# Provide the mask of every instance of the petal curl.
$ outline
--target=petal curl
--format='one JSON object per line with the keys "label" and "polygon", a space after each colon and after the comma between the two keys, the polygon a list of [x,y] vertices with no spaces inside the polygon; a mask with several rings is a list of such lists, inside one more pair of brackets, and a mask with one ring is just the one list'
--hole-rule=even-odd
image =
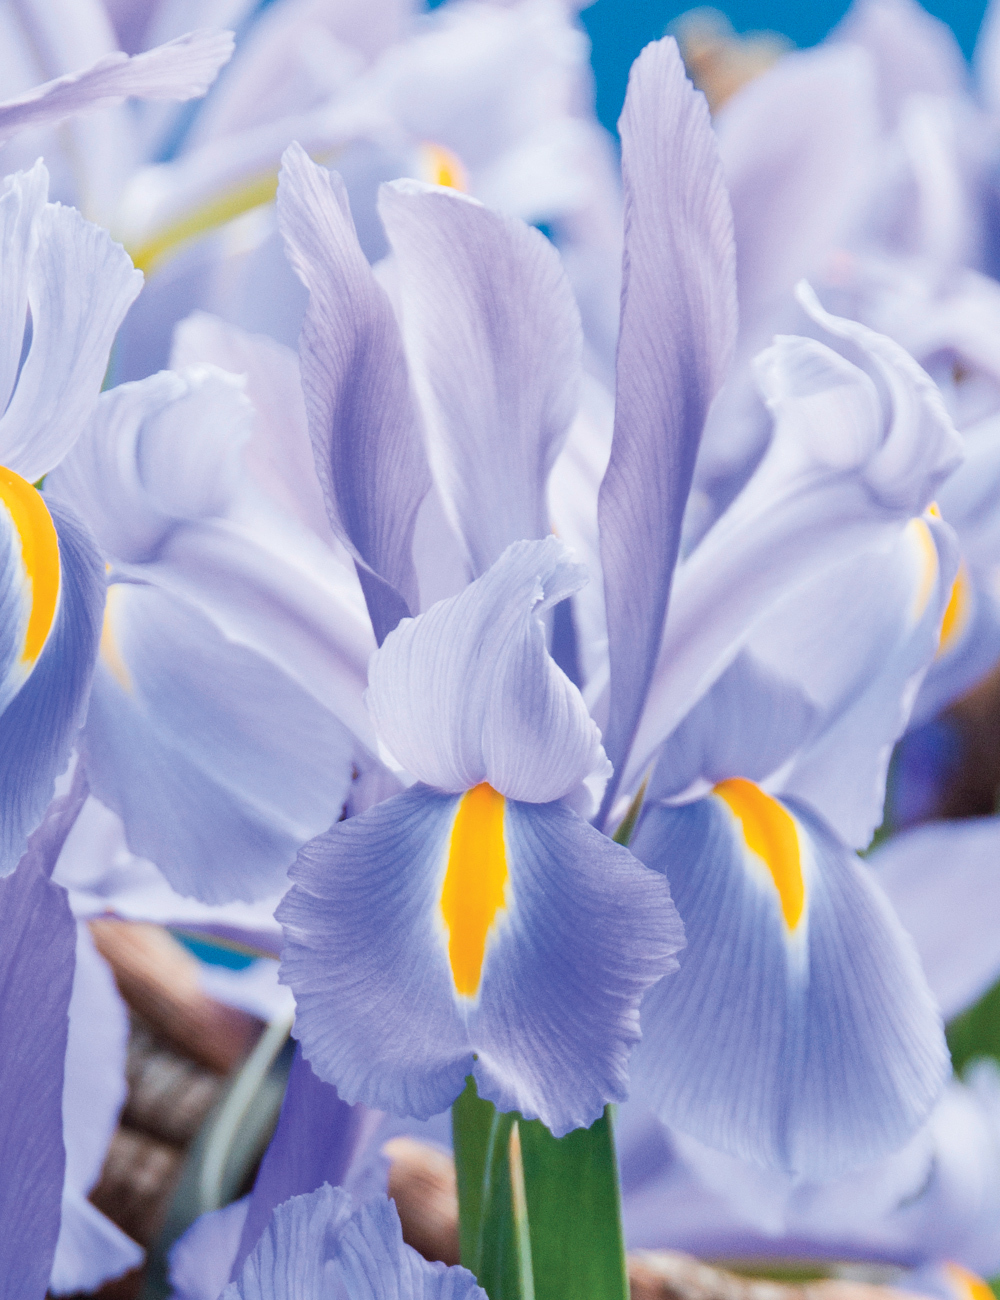
{"label": "petal curl", "polygon": [[486,781],[507,797],[543,804],[569,794],[593,773],[607,773],[598,731],[579,692],[548,654],[540,615],[583,585],[587,577],[563,544],[551,536],[543,541],[514,543],[485,575],[413,620],[403,621],[371,660],[366,700],[377,732],[397,760],[417,778],[438,789],[457,793]]}
{"label": "petal curl", "polygon": [[642,1006],[643,1039],[632,1067],[637,1087],[647,1090],[661,1119],[709,1144],[758,1164],[783,1168],[811,1178],[829,1178],[899,1148],[924,1122],[940,1093],[949,1066],[941,1023],[912,945],[867,868],[800,805],[778,803],[748,782],[728,782],[710,797],[680,808],[649,809],[634,840],[636,853],[650,865],[668,872],[689,941],[680,972],[652,989]]}
{"label": "petal curl", "polygon": [[0,144],[23,129],[57,122],[73,114],[115,104],[127,97],[155,100],[187,100],[204,95],[221,67],[231,56],[234,42],[232,32],[197,30],[130,58],[120,51],[106,55],[90,66],[35,87],[21,96],[0,103]]}
{"label": "petal curl", "polygon": [[311,1066],[347,1100],[423,1118],[447,1108],[473,1073],[482,1096],[546,1123],[557,1135],[594,1121],[606,1101],[625,1096],[627,1056],[638,1034],[637,1004],[644,988],[674,967],[682,932],[664,882],[562,805],[528,805],[507,801],[503,814],[501,901],[493,900],[471,985],[459,994],[459,963],[450,944],[456,936],[468,937],[477,917],[459,913],[462,900],[446,909],[444,891],[455,854],[453,833],[462,800],[417,786],[336,827],[302,850],[292,874],[295,884],[277,912],[286,935],[281,976],[296,993],[296,1031]]}
{"label": "petal curl", "polygon": [[550,530],[545,483],[576,410],[580,375],[581,329],[578,310],[555,248],[544,236],[515,218],[499,215],[459,192],[399,180],[380,189],[379,210],[397,260],[404,338],[416,390],[421,400],[437,482],[450,517],[468,548],[473,577],[482,574],[512,542],[546,536]]}

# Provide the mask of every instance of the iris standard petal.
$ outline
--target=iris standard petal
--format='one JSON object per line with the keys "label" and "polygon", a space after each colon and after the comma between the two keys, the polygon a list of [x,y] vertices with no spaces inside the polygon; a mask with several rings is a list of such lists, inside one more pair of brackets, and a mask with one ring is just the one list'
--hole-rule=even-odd
{"label": "iris standard petal", "polygon": [[302,851],[292,873],[295,884],[277,912],[285,932],[282,977],[296,993],[296,1031],[311,1066],[347,1100],[423,1118],[447,1108],[473,1073],[482,1096],[546,1123],[557,1135],[594,1121],[605,1102],[625,1096],[627,1056],[638,1035],[637,1004],[645,987],[673,968],[683,935],[664,882],[562,805],[519,804],[482,785],[459,798],[418,786],[336,826]]}
{"label": "iris standard petal", "polygon": [[703,800],[678,808],[650,808],[633,842],[642,860],[668,873],[689,941],[680,972],[652,989],[642,1006],[643,1039],[634,1059],[633,1076],[664,1122],[752,1162],[784,1168],[808,1177],[827,1178],[875,1160],[903,1144],[927,1117],[941,1090],[949,1064],[941,1024],[914,949],[868,869],[801,806],[778,803],[749,781],[731,780]]}
{"label": "iris standard petal", "polygon": [[736,330],[736,296],[732,220],[707,105],[688,81],[674,40],[665,39],[648,46],[633,66],[621,124],[625,202],[625,243],[615,425],[610,462],[600,491],[599,514],[608,621],[611,687],[607,742],[612,763],[619,771],[632,739],[657,655],[680,538],[681,521],[706,412],[727,368]]}
{"label": "iris standard petal", "polygon": [[155,862],[176,890],[210,902],[260,898],[281,890],[285,872],[300,845],[338,817],[350,783],[353,740],[337,719],[279,668],[249,648],[228,640],[197,608],[151,585],[115,584],[109,589],[99,662],[85,732],[88,769],[95,795],[122,817],[131,850]]}
{"label": "iris standard petal", "polygon": [[46,201],[48,189],[48,173],[40,158],[31,169],[5,178],[0,193],[0,265],[3,271],[4,292],[0,297],[0,411],[6,409],[22,360],[23,343],[27,317],[28,287],[32,263],[38,240],[37,218]]}
{"label": "iris standard petal", "polygon": [[357,241],[341,178],[312,163],[301,146],[293,145],[284,154],[278,197],[279,220],[293,268],[311,293],[300,345],[302,382],[314,452],[332,526],[355,555],[379,642],[416,603],[416,579],[411,558],[415,514],[429,487],[430,478],[416,420],[400,333],[388,299],[375,279]]}
{"label": "iris standard petal", "polygon": [[371,661],[366,699],[377,733],[396,759],[417,778],[438,789],[458,793],[486,780],[506,797],[543,803],[568,795],[588,776],[608,772],[598,732],[579,692],[548,654],[541,614],[581,587],[587,576],[562,543],[550,536],[544,541],[514,543],[485,575],[418,617],[398,626]]}
{"label": "iris standard petal", "polygon": [[[98,644],[105,586],[103,565],[90,536],[68,509],[52,501],[47,505],[33,487],[0,470],[0,547],[16,538],[13,548],[7,550],[5,568],[13,563],[28,615],[14,666],[21,684],[0,715],[0,788],[5,815],[0,823],[0,874],[11,872],[22,854],[27,837],[40,820],[53,795],[55,778],[64,770],[85,715]],[[0,579],[0,594],[9,590],[6,571]]]}
{"label": "iris standard petal", "polygon": [[[99,395],[115,334],[142,285],[142,275],[134,269],[127,253],[101,228],[84,220],[78,211],[55,204],[44,204],[35,220],[37,242],[28,275],[27,299],[31,314],[31,339],[11,397],[0,419],[0,462],[32,483],[47,474],[62,458],[79,435]],[[23,337],[23,320],[16,324],[15,338]]]}
{"label": "iris standard petal", "polygon": [[51,838],[44,827],[13,873],[0,881],[0,988],[4,1011],[0,1028],[0,1088],[6,1101],[0,1113],[0,1155],[5,1173],[0,1183],[0,1216],[5,1227],[0,1237],[0,1295],[29,1298],[45,1296],[58,1235],[65,1160],[62,1133],[62,1107],[69,1004],[73,978],[76,928],[64,890],[48,880],[62,837]]}
{"label": "iris standard petal", "polygon": [[520,220],[493,212],[465,195],[411,181],[396,181],[380,190],[379,209],[397,261],[404,339],[429,438],[430,455],[445,506],[468,551],[473,577],[483,573],[511,543],[550,533],[545,483],[577,408],[582,340],[578,309],[553,244]]}
{"label": "iris standard petal", "polygon": [[114,104],[127,97],[155,100],[186,100],[204,95],[221,67],[231,56],[233,48],[232,32],[197,30],[130,58],[122,52],[109,53],[89,67],[35,87],[21,96],[0,103],[0,144],[20,130],[56,122],[76,113]]}

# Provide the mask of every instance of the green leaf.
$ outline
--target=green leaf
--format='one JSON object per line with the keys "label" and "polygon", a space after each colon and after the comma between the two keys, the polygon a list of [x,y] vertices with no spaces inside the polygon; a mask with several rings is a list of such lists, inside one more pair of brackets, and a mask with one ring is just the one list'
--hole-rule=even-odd
{"label": "green leaf", "polygon": [[988,990],[979,1001],[949,1023],[945,1030],[955,1072],[961,1072],[968,1063],[978,1057],[989,1056],[1000,1062],[1000,982]]}
{"label": "green leaf", "polygon": [[515,1114],[499,1115],[491,1103],[479,1099],[471,1077],[452,1111],[460,1216],[461,1262],[473,1271],[492,1300],[628,1300],[628,1290],[617,1169],[610,1109],[588,1129],[579,1129],[558,1140],[539,1121],[525,1121]]}

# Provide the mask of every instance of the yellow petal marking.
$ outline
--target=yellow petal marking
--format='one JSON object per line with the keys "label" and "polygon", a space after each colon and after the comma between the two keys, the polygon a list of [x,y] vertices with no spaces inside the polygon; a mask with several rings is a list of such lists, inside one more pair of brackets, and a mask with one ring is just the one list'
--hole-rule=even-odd
{"label": "yellow petal marking", "polygon": [[956,575],[942,621],[937,657],[947,654],[959,639],[967,626],[971,605],[970,581],[967,568],[963,560]]}
{"label": "yellow petal marking", "polygon": [[448,954],[455,987],[458,994],[472,998],[478,993],[487,940],[497,915],[506,905],[505,889],[508,875],[503,831],[505,799],[486,782],[471,789],[461,797],[451,835],[447,867],[440,900],[441,911],[448,934]]}
{"label": "yellow petal marking", "polygon": [[994,1294],[989,1284],[976,1274],[951,1260],[944,1263],[943,1269],[957,1296],[962,1300],[994,1300]]}
{"label": "yellow petal marking", "polygon": [[[937,548],[930,530],[923,518],[915,517],[909,521],[907,527],[917,544],[920,555],[920,577],[914,605],[914,619],[919,620],[927,608],[938,574],[938,557]],[[936,507],[932,506],[928,512],[935,515]]]}
{"label": "yellow petal marking", "polygon": [[11,470],[0,466],[0,500],[6,508],[20,540],[21,556],[26,580],[30,588],[30,606],[21,657],[22,664],[33,666],[42,650],[54,621],[60,588],[61,576],[58,538],[52,518],[42,497],[32,485]]}
{"label": "yellow petal marking", "polygon": [[99,651],[100,657],[106,667],[125,692],[131,693],[133,689],[132,679],[121,652],[115,632],[114,623],[123,594],[121,584],[112,584],[107,591],[105,609]]}
{"label": "yellow petal marking", "polygon": [[805,890],[798,833],[794,819],[781,804],[763,791],[754,782],[741,778],[731,778],[716,785],[712,792],[723,800],[740,822],[746,845],[768,868],[778,893],[786,925],[793,931],[799,923],[804,909]]}
{"label": "yellow petal marking", "polygon": [[432,184],[452,188],[462,192],[468,192],[468,180],[463,164],[455,153],[443,146],[432,142],[425,142],[420,148],[425,180]]}

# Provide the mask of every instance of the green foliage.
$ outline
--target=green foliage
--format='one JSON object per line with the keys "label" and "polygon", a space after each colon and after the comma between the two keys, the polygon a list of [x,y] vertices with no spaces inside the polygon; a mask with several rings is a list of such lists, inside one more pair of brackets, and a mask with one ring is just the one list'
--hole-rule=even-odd
{"label": "green foliage", "polygon": [[461,1261],[474,1272],[492,1300],[628,1300],[628,1290],[616,1160],[610,1108],[588,1129],[579,1129],[558,1140],[539,1121],[525,1121],[516,1114],[498,1114],[492,1104],[478,1098],[472,1078],[452,1111],[460,1216]]}
{"label": "green foliage", "polygon": [[1000,982],[991,988],[979,1001],[949,1023],[945,1030],[955,1072],[961,1072],[967,1064],[978,1057],[991,1057],[1000,1063]]}

